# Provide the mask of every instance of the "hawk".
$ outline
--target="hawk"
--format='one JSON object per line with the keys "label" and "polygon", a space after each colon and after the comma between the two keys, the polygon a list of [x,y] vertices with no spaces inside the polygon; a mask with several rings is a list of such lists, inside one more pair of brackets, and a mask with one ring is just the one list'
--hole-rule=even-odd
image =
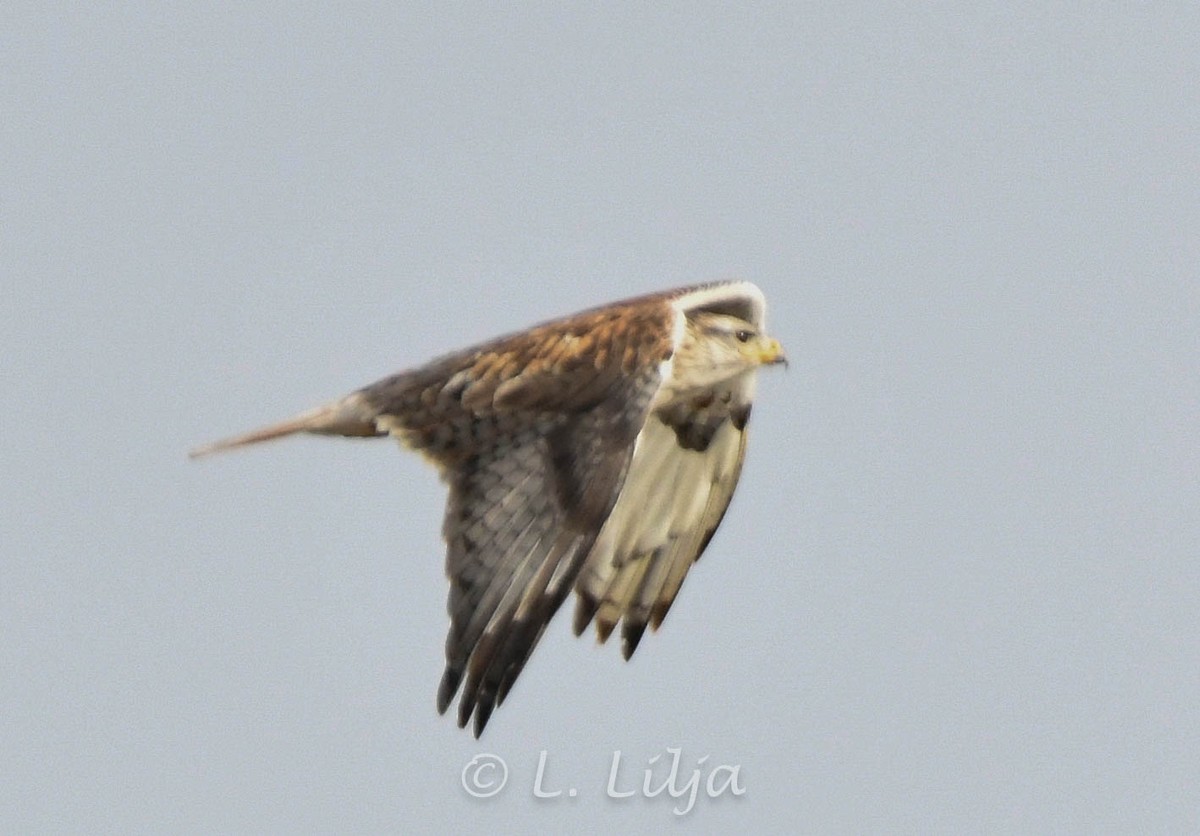
{"label": "hawk", "polygon": [[292,419],[193,450],[193,457],[300,433],[354,437],[393,436],[433,461],[450,490],[443,523],[451,625],[446,643],[446,664],[436,700],[442,714],[461,690],[457,722],[463,728],[473,717],[476,738],[505,698],[555,612],[573,588],[578,593],[573,628],[578,636],[594,621],[602,644],[620,623],[624,658],[634,653],[647,627],[659,628],[690,567],[707,546],[726,511],[741,470],[758,366],[787,362],[780,343],[764,334],[765,299],[755,284],[735,280],[677,289],[621,301],[535,326],[385,378]]}

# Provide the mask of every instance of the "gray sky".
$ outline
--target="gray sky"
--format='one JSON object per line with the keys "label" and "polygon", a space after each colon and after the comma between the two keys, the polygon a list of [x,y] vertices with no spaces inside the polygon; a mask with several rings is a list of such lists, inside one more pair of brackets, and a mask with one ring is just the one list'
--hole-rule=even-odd
{"label": "gray sky", "polygon": [[[1189,830],[1200,826],[1200,447],[1200,151],[1200,14],[1194,4],[1079,16],[1075,5],[1001,3],[912,8],[912,4],[568,10],[557,5],[304,9],[288,3],[191,7],[6,4],[0,19],[0,273],[5,288],[0,353],[6,397],[0,416],[0,830],[394,830],[419,822],[476,831],[584,828],[845,831]],[[445,632],[441,488],[431,468],[387,442],[294,441],[196,464],[184,459],[189,446],[286,416],[454,347],[633,293],[735,275],[759,283],[792,368],[762,375],[744,478],[726,521],[658,634],[646,637],[631,664],[556,621],[480,742],[433,710]],[[678,746],[684,773],[737,764],[745,796],[699,797],[686,817],[640,791],[643,770]],[[507,760],[509,785],[488,801],[469,797],[459,776],[481,752]],[[636,795],[612,800],[605,793],[614,750],[623,754],[618,788]],[[534,771],[547,751],[546,789],[578,793],[535,800]]]}

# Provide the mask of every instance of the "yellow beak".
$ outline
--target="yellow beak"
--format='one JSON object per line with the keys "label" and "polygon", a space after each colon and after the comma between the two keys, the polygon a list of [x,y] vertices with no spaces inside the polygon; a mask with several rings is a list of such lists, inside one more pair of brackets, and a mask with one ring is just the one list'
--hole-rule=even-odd
{"label": "yellow beak", "polygon": [[781,363],[787,367],[788,361],[781,344],[777,340],[768,338],[763,341],[761,347],[758,357],[759,362],[764,365]]}

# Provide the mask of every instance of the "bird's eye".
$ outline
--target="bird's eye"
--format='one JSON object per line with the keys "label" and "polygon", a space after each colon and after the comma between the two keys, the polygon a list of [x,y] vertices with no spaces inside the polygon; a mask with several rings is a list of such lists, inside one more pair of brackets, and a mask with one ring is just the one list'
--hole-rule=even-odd
{"label": "bird's eye", "polygon": [[744,343],[748,342],[753,335],[749,330],[742,329],[735,332],[734,336],[739,342]]}

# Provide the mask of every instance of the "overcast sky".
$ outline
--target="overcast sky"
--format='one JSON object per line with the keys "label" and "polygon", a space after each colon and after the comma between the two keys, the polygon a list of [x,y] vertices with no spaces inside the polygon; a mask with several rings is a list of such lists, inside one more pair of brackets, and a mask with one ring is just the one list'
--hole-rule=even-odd
{"label": "overcast sky", "polygon": [[[1079,16],[1077,4],[760,4],[756,7],[529,4],[502,13],[473,4],[302,7],[295,4],[8,4],[0,14],[0,357],[5,395],[0,417],[0,830],[209,831],[556,830],[845,831],[1196,830],[1200,825],[1200,150],[1200,13],[1194,3]],[[759,283],[792,367],[762,374],[744,475],[726,520],[658,634],[645,637],[632,663],[557,619],[480,742],[434,711],[446,627],[441,484],[427,463],[387,441],[296,440],[198,463],[185,460],[188,447],[302,410],[455,347],[634,293],[736,275]],[[643,772],[663,776],[668,747],[680,749],[680,779],[735,766],[744,794],[687,800],[644,796]],[[509,783],[492,799],[474,799],[462,786],[463,769],[484,753],[507,761]]]}

